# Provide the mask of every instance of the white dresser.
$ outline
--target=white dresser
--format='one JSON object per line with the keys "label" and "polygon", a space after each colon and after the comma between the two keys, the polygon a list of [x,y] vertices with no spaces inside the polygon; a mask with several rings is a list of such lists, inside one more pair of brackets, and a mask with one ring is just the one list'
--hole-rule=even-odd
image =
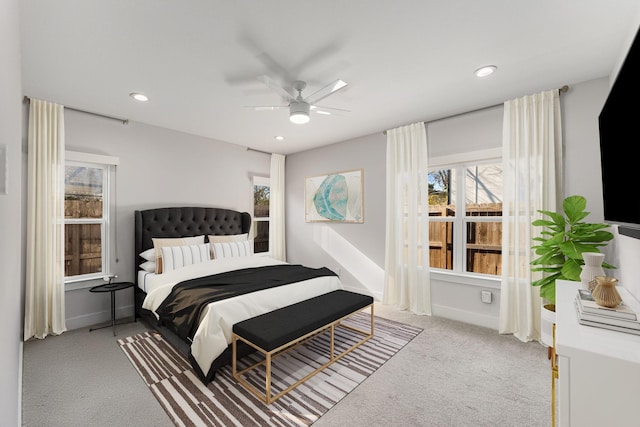
{"label": "white dresser", "polygon": [[557,399],[557,426],[588,427],[593,426],[640,427],[640,335],[630,334],[582,325],[578,323],[574,302],[580,282],[564,281],[556,281],[556,349],[558,366]]}

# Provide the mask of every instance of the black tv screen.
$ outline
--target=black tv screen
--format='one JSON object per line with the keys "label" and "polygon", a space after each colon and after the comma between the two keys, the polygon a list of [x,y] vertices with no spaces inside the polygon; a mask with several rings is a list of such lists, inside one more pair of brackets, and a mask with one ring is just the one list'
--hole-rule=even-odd
{"label": "black tv screen", "polygon": [[640,156],[636,155],[640,142],[640,30],[636,35],[617,76],[599,116],[599,127],[603,196],[604,218],[606,222],[634,229],[633,234],[637,234],[640,229]]}

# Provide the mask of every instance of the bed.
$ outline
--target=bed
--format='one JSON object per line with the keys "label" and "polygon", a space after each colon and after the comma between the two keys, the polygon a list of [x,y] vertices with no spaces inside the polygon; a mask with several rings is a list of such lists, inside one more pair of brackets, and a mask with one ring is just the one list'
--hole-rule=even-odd
{"label": "bed", "polygon": [[[214,380],[216,371],[231,362],[232,325],[238,322],[307,299],[342,288],[339,278],[328,269],[314,269],[290,264],[267,257],[250,253],[247,238],[251,225],[250,213],[214,207],[166,207],[135,211],[135,244],[136,316],[146,321],[189,359],[194,370],[204,383]],[[154,240],[159,248],[163,242],[164,269],[161,273],[148,268],[150,254],[155,252]],[[210,289],[216,294],[181,299],[178,292],[186,292],[185,288]],[[214,258],[182,263],[182,258],[196,260],[203,244]],[[173,252],[179,253],[190,247],[195,255],[171,257]],[[193,322],[180,321],[186,307]],[[252,350],[248,347],[238,349],[239,355],[247,354]],[[230,251],[230,247],[240,247],[239,252]],[[214,285],[222,283],[225,287],[221,288]],[[251,283],[244,282],[251,275]],[[184,305],[176,308],[176,304]]]}

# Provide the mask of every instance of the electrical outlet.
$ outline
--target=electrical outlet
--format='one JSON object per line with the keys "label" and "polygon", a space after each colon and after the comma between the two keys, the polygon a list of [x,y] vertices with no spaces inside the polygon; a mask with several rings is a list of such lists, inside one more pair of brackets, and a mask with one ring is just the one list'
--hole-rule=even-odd
{"label": "electrical outlet", "polygon": [[492,295],[491,291],[481,291],[481,301],[488,304],[492,303]]}

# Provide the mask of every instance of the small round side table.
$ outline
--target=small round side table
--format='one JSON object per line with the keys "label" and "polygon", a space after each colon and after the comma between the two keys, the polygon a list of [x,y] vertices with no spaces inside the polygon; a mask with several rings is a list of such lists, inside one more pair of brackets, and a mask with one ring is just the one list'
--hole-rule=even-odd
{"label": "small round side table", "polygon": [[111,300],[111,324],[90,329],[90,332],[95,330],[104,328],[110,326],[113,328],[113,335],[116,336],[115,329],[116,322],[115,313],[115,292],[121,290],[134,287],[134,283],[130,282],[116,282],[95,286],[88,291],[96,293],[110,292]]}

